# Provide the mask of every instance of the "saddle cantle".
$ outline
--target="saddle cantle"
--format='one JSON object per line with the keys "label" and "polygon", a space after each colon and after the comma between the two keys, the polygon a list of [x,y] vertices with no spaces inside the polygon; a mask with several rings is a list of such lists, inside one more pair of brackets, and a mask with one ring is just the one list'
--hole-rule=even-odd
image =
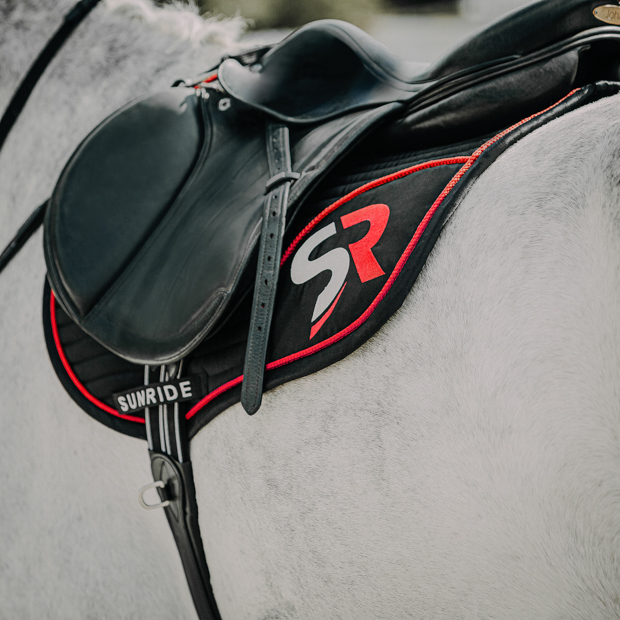
{"label": "saddle cantle", "polygon": [[285,226],[290,226],[313,188],[356,144],[370,135],[377,150],[392,147],[414,150],[490,134],[553,103],[575,86],[614,76],[617,62],[599,62],[620,39],[618,27],[601,26],[584,0],[552,1],[534,3],[466,41],[430,68],[400,60],[356,27],[333,20],[311,23],[256,58],[227,58],[205,79],[138,100],[110,116],[85,139],[65,167],[52,196],[45,220],[45,253],[52,290],[71,320],[110,351],[135,364],[160,365],[179,361],[219,328],[254,286],[242,401],[249,413],[259,408]]}

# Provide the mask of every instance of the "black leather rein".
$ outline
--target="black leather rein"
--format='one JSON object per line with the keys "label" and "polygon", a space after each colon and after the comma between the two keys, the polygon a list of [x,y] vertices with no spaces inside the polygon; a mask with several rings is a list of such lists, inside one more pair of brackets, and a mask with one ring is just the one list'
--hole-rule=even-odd
{"label": "black leather rein", "polygon": [[[8,136],[29,98],[38,81],[57,53],[86,16],[93,10],[100,0],[80,0],[65,16],[61,25],[36,58],[11,99],[4,113],[0,119],[0,148],[1,150]],[[36,208],[0,255],[0,273],[43,222],[47,201]]]}

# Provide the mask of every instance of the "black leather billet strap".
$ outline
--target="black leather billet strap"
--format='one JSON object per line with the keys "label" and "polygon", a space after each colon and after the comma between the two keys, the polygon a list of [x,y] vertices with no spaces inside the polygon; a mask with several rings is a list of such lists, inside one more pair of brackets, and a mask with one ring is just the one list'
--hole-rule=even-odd
{"label": "black leather billet strap", "polygon": [[248,414],[252,415],[259,409],[262,399],[264,371],[269,334],[274,305],[282,246],[290,184],[295,177],[292,171],[288,129],[284,124],[267,123],[267,148],[270,178],[266,185],[267,193],[264,200],[262,226],[249,336],[246,352],[241,400],[242,405]]}
{"label": "black leather billet strap", "polygon": [[197,613],[200,620],[220,620],[220,616],[211,586],[209,573],[198,522],[198,510],[196,501],[192,467],[191,462],[180,463],[171,456],[149,450],[154,481],[163,481],[164,487],[158,491],[162,500],[171,502],[164,509],[180,555],[188,584]]}

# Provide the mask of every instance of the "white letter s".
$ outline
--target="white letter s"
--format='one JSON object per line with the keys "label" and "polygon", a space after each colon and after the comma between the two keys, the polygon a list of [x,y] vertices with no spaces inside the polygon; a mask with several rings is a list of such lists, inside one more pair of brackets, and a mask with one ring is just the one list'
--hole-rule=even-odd
{"label": "white letter s", "polygon": [[291,266],[291,279],[294,284],[303,284],[324,271],[330,270],[332,275],[326,287],[319,295],[317,299],[311,321],[312,323],[321,316],[338,294],[347,277],[350,263],[350,257],[348,251],[343,248],[336,248],[313,260],[308,259],[311,253],[320,243],[337,233],[335,223],[331,223],[309,237],[299,248],[295,254]]}

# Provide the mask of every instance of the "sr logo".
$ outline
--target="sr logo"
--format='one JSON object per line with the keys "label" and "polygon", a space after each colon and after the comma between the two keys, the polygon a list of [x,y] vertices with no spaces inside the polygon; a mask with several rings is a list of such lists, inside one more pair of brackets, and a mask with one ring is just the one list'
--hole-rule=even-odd
{"label": "sr logo", "polygon": [[340,218],[344,229],[346,229],[366,221],[370,223],[369,231],[362,239],[348,245],[348,250],[341,247],[335,248],[313,260],[309,258],[314,249],[337,232],[336,226],[333,222],[311,235],[298,249],[291,264],[291,281],[299,286],[325,271],[331,271],[331,277],[327,285],[317,298],[311,320],[311,324],[321,318],[311,329],[310,339],[312,339],[332,313],[346,285],[346,280],[352,258],[361,282],[364,283],[381,276],[385,274],[371,250],[381,238],[386,227],[390,214],[390,208],[384,204],[374,204],[345,215]]}

